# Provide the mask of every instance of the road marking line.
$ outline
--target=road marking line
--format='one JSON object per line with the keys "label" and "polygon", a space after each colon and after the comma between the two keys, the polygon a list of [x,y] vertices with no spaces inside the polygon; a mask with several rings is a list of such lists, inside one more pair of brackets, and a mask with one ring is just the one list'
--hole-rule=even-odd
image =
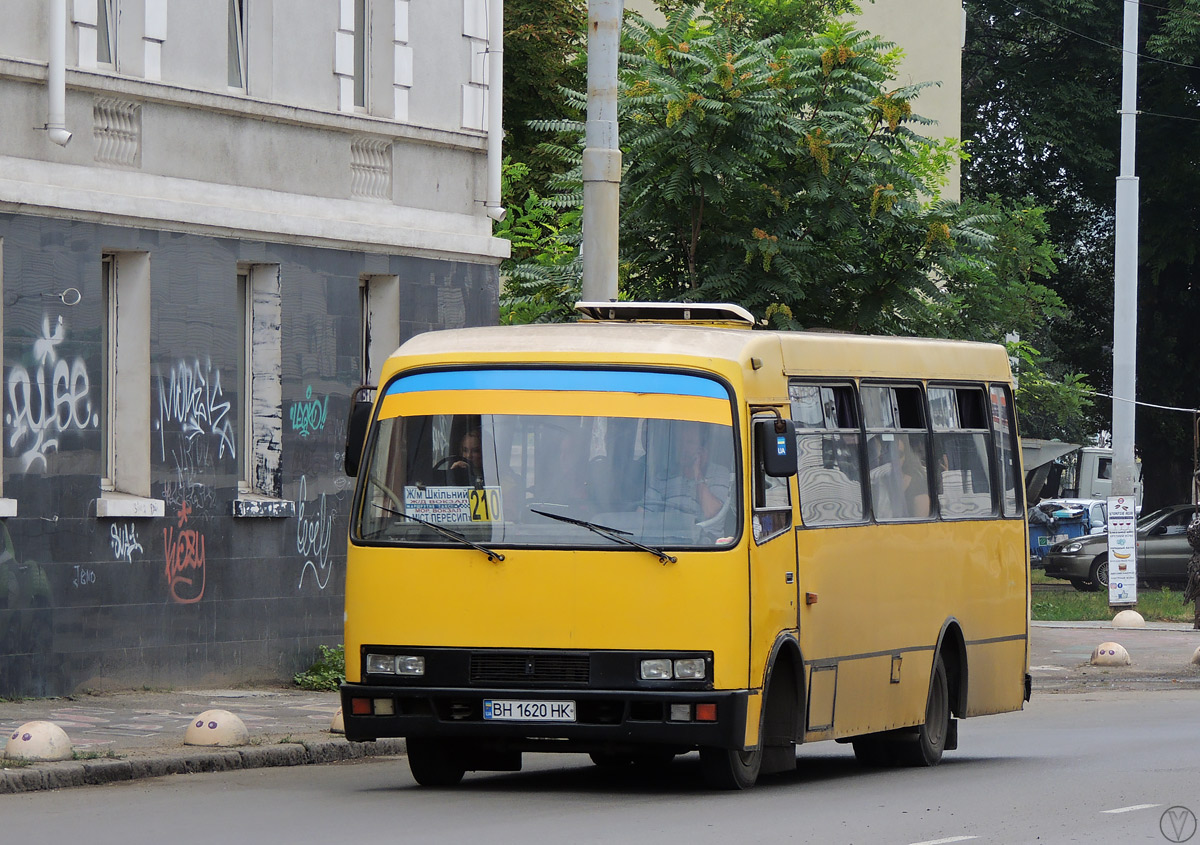
{"label": "road marking line", "polygon": [[1101,811],[1102,813],[1109,814],[1117,814],[1146,809],[1158,807],[1163,805],[1155,803],[1156,804],[1142,804],[1119,808],[1112,809]]}
{"label": "road marking line", "polygon": [[911,843],[911,845],[944,845],[976,839],[979,836],[970,835],[965,836],[958,836],[915,843]]}

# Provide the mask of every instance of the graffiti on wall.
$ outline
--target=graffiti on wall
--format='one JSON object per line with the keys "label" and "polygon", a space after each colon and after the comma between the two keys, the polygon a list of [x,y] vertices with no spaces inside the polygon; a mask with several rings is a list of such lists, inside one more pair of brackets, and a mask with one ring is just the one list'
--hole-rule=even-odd
{"label": "graffiti on wall", "polygon": [[306,389],[305,401],[301,402],[294,402],[290,407],[289,412],[292,430],[298,432],[301,437],[308,437],[311,432],[323,430],[327,419],[329,395],[322,399],[312,399],[312,388],[310,384]]}
{"label": "graffiti on wall", "polygon": [[204,594],[206,573],[204,535],[195,529],[185,528],[192,510],[185,500],[178,509],[177,524],[163,529],[166,564],[165,572],[170,595],[173,601],[183,604],[190,604],[200,601]]}
{"label": "graffiti on wall", "polygon": [[132,557],[135,552],[143,554],[143,549],[138,539],[136,526],[131,523],[120,525],[113,523],[110,527],[110,541],[115,560],[123,560],[128,563],[132,563]]}
{"label": "graffiti on wall", "polygon": [[10,370],[7,387],[8,407],[4,420],[10,432],[8,440],[9,453],[17,457],[21,472],[47,469],[46,454],[58,450],[60,437],[67,432],[80,432],[100,426],[99,414],[93,411],[87,367],[81,356],[69,361],[60,355],[60,348],[67,334],[61,314],[51,326],[50,314],[43,314],[40,338],[34,341],[31,352],[33,369],[17,364]]}
{"label": "graffiti on wall", "polygon": [[332,568],[330,557],[333,522],[337,511],[328,508],[326,493],[319,494],[315,509],[309,510],[306,501],[306,477],[301,475],[297,505],[297,532],[296,547],[299,554],[306,558],[302,570],[298,588],[303,586],[305,575],[311,570],[319,589],[324,590],[328,583]]}
{"label": "graffiti on wall", "polygon": [[[179,426],[184,440],[184,451],[190,451],[195,445],[206,446],[215,442],[218,460],[223,459],[227,450],[231,459],[236,457],[233,423],[230,417],[231,404],[222,391],[220,370],[212,367],[211,361],[197,359],[181,361],[171,368],[168,378],[158,373],[158,418],[154,424],[159,433],[161,458],[165,460],[167,455],[166,430],[168,424]],[[181,460],[190,464],[187,455],[176,457],[177,466]],[[212,452],[206,447],[204,453],[206,458]]]}

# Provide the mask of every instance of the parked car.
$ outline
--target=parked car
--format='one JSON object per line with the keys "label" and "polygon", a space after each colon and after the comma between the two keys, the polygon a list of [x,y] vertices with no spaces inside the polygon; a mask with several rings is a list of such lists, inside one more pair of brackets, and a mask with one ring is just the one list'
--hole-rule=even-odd
{"label": "parked car", "polygon": [[1079,512],[1082,517],[1086,534],[1095,534],[1107,532],[1107,500],[1099,499],[1056,498],[1044,500],[1038,503],[1038,507],[1043,509],[1047,506],[1056,506],[1060,511],[1065,510],[1073,514]]}
{"label": "parked car", "polygon": [[[1137,564],[1138,580],[1152,587],[1170,584],[1182,586],[1187,583],[1187,567],[1192,551],[1186,536],[1186,528],[1198,510],[1197,505],[1185,504],[1163,508],[1140,518],[1137,529]],[[1048,577],[1066,579],[1080,591],[1108,589],[1107,534],[1097,534],[1072,539],[1053,545],[1045,557],[1045,572]]]}

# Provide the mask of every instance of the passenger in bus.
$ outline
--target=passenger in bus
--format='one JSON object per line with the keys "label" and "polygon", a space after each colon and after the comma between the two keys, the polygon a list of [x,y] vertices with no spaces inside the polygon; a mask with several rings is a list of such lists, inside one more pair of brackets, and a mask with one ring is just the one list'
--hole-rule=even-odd
{"label": "passenger in bus", "polygon": [[450,467],[450,481],[460,486],[480,484],[484,481],[483,466],[482,437],[479,429],[471,429],[464,434],[460,442],[459,459],[452,463]]}
{"label": "passenger in bus", "polygon": [[899,436],[896,441],[899,453],[899,465],[902,481],[902,488],[906,511],[906,516],[918,518],[929,517],[931,510],[928,476],[924,462],[916,449],[912,448],[908,436]]}

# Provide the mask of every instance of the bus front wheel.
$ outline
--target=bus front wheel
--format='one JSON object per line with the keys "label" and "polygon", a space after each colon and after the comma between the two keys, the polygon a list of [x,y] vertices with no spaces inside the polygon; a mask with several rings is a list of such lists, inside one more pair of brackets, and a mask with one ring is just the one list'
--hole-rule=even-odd
{"label": "bus front wheel", "polygon": [[900,764],[917,767],[937,765],[941,760],[950,728],[950,702],[948,676],[943,659],[940,654],[935,658],[924,722],[918,729],[916,741],[896,745],[893,750]]}
{"label": "bus front wheel", "polygon": [[465,773],[465,767],[461,761],[461,756],[453,745],[447,741],[428,737],[411,737],[406,740],[407,754],[412,775],[418,784],[429,787],[444,787],[457,785],[462,779]]}
{"label": "bus front wheel", "polygon": [[700,748],[701,766],[705,782],[711,788],[725,790],[743,790],[752,787],[757,780],[762,763],[762,748],[751,751],[710,747]]}

